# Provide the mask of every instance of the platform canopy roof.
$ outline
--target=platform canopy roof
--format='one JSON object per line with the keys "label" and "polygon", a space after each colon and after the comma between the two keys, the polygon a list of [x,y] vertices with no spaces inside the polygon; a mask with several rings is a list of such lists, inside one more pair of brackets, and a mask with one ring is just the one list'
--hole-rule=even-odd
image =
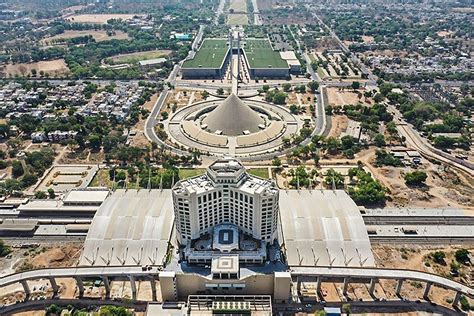
{"label": "platform canopy roof", "polygon": [[211,131],[221,131],[223,135],[235,136],[242,135],[245,130],[253,133],[259,131],[259,125],[265,123],[263,119],[259,115],[259,114],[237,96],[235,94],[231,94],[220,104],[205,117],[202,123],[206,124]]}

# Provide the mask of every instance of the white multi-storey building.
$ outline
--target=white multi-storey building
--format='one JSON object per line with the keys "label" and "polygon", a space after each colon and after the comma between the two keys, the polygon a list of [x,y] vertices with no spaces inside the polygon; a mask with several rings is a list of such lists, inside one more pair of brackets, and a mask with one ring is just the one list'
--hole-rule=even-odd
{"label": "white multi-storey building", "polygon": [[227,157],[218,160],[209,167],[204,175],[180,181],[173,188],[173,198],[178,242],[184,244],[212,232],[215,226],[221,224],[234,224],[244,233],[250,235],[256,239],[271,243],[277,238],[277,234],[279,207],[279,193],[273,182],[249,175],[242,164],[236,159]]}

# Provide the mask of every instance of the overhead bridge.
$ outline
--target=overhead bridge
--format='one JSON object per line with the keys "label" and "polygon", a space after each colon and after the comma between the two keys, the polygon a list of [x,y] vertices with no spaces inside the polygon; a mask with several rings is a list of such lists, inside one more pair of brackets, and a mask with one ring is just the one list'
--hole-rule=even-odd
{"label": "overhead bridge", "polygon": [[[219,283],[225,280],[214,280],[192,274],[177,274],[171,271],[160,271],[157,266],[143,268],[139,266],[109,266],[105,267],[84,267],[39,269],[8,275],[0,278],[0,288],[17,283],[22,284],[27,299],[31,293],[29,288],[28,281],[44,279],[49,280],[56,296],[59,290],[56,279],[65,278],[71,278],[76,280],[76,284],[79,290],[79,297],[84,296],[84,281],[101,279],[106,289],[106,297],[110,297],[110,281],[123,281],[130,282],[133,300],[137,300],[137,290],[136,281],[150,281],[153,293],[153,300],[157,300],[155,282],[159,280],[163,299],[170,301],[176,301],[180,296],[193,295],[187,292],[186,286],[192,280],[205,283]],[[428,297],[431,287],[435,286],[451,290],[456,293],[452,304],[457,305],[462,295],[474,298],[474,289],[458,282],[436,275],[424,272],[411,270],[374,268],[340,267],[318,267],[301,266],[292,268],[289,272],[275,272],[273,278],[268,279],[268,276],[263,276],[271,286],[260,294],[271,295],[282,297],[290,297],[291,284],[296,285],[297,290],[301,287],[301,283],[308,281],[317,282],[319,289],[322,282],[343,282],[343,293],[347,293],[349,283],[370,283],[369,291],[372,295],[376,284],[379,280],[388,279],[397,281],[396,293],[400,294],[403,284],[408,281],[416,281],[425,283],[424,297]],[[273,280],[281,280],[282,274],[284,281],[275,286]],[[255,279],[250,275],[251,280]]]}

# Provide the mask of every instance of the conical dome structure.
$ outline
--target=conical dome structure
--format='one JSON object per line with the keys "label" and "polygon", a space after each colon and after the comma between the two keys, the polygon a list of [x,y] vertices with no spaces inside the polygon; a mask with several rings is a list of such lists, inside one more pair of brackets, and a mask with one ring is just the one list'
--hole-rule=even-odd
{"label": "conical dome structure", "polygon": [[219,105],[204,118],[203,123],[207,125],[210,130],[214,132],[218,130],[222,131],[222,134],[230,136],[235,136],[242,135],[244,131],[257,132],[259,131],[259,125],[265,123],[258,113],[245,103],[238,97],[234,94],[231,94]]}

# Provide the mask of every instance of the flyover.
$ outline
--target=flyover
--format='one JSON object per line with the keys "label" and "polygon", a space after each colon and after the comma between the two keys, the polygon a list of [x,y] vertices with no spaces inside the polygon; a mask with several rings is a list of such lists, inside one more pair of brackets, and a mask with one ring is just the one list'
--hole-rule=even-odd
{"label": "flyover", "polygon": [[[474,299],[474,289],[458,282],[433,274],[414,270],[358,267],[334,267],[294,266],[286,273],[291,276],[291,280],[296,280],[296,287],[299,288],[304,280],[315,280],[319,288],[324,280],[343,280],[345,294],[350,283],[370,283],[369,291],[372,295],[376,284],[380,279],[388,279],[397,281],[396,293],[399,295],[404,282],[412,280],[425,283],[424,297],[428,297],[431,287],[436,286],[455,291],[455,297],[452,305],[458,305],[461,295]],[[114,280],[129,281],[131,286],[133,300],[137,299],[136,280],[146,280],[152,282],[153,300],[157,300],[155,281],[169,275],[170,271],[161,271],[159,266],[150,266],[146,268],[139,266],[102,266],[82,267],[37,269],[8,275],[0,278],[0,287],[21,283],[27,298],[31,294],[28,281],[45,279],[50,280],[55,296],[60,291],[55,279],[64,278],[75,278],[79,293],[79,297],[83,297],[84,291],[83,280],[102,279],[106,290],[106,297],[110,297],[110,282]],[[197,275],[189,275],[191,280]]]}

